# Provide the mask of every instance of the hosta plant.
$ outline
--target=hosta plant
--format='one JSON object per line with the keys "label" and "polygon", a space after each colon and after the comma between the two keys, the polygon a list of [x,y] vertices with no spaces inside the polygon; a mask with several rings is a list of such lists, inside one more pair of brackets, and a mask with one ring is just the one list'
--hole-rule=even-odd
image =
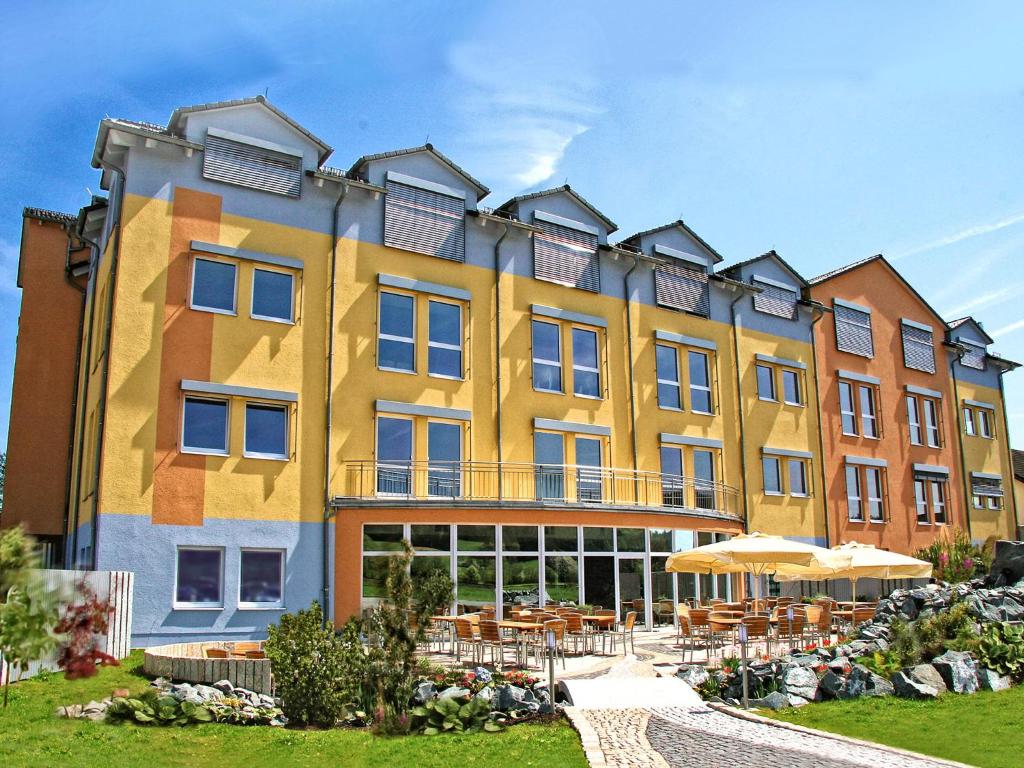
{"label": "hosta plant", "polygon": [[172,726],[184,726],[192,723],[211,722],[215,719],[213,713],[206,707],[186,701],[181,701],[169,694],[161,694],[155,691],[147,691],[136,698],[114,697],[107,711],[107,719],[114,722],[133,722],[140,725]]}
{"label": "hosta plant", "polygon": [[983,630],[975,652],[979,665],[1002,675],[1008,675],[1018,681],[1024,674],[1024,628],[1004,623],[989,624]]}
{"label": "hosta plant", "polygon": [[411,728],[426,735],[435,735],[447,732],[469,732],[482,730],[492,732],[501,731],[501,725],[491,718],[491,703],[483,698],[471,698],[467,701],[457,699],[453,697],[446,697],[431,700],[412,709]]}

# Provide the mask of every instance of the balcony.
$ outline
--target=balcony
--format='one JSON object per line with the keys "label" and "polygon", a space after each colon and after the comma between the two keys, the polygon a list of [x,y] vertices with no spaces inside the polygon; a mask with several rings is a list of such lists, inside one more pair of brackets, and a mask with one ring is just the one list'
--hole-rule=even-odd
{"label": "balcony", "polygon": [[740,494],[737,489],[715,482],[661,473],[574,465],[547,465],[501,462],[381,462],[360,460],[343,462],[340,469],[345,491],[333,499],[334,506],[378,506],[397,505],[559,507],[578,509],[618,509],[682,514],[692,516],[741,520]]}

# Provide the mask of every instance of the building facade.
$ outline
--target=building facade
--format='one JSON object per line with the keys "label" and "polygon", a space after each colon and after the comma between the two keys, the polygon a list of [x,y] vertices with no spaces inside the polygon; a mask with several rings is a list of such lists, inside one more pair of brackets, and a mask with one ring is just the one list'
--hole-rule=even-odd
{"label": "building facade", "polygon": [[[93,159],[110,197],[81,211],[74,231],[90,247],[82,326],[65,357],[79,372],[63,490],[69,502],[55,511],[68,565],[136,571],[134,640],[144,646],[194,637],[259,637],[280,614],[321,599],[338,622],[381,598],[388,556],[410,541],[416,578],[443,569],[456,582],[456,604],[465,608],[559,599],[625,609],[639,599],[647,623],[680,599],[729,595],[743,587],[732,579],[666,574],[669,553],[755,528],[825,545],[841,540],[832,522],[830,458],[820,423],[829,384],[822,385],[818,334],[832,315],[807,283],[774,252],[723,270],[720,255],[681,220],[616,241],[612,220],[568,186],[516,197],[492,209],[481,205],[488,188],[430,145],[361,157],[346,171],[326,166],[331,147],[261,98],[178,109],[165,127],[108,118],[101,122]],[[959,458],[920,456],[960,478]],[[961,503],[949,498],[948,524],[966,523]],[[20,340],[19,363],[38,343]],[[1013,510],[985,510],[1000,522]],[[980,456],[975,471],[994,474]]]}

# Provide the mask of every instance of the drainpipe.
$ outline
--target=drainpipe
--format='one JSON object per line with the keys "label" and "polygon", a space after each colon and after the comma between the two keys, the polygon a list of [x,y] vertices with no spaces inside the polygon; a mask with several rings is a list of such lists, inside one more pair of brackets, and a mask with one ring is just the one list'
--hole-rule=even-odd
{"label": "drainpipe", "polygon": [[639,504],[639,479],[638,444],[636,418],[635,380],[631,299],[629,279],[632,274],[639,265],[641,257],[631,255],[633,262],[623,279],[625,297],[628,366],[631,439],[634,474],[634,491],[635,499]]}
{"label": "drainpipe", "polygon": [[736,309],[736,305],[744,296],[743,290],[735,287],[739,294],[730,304],[730,309],[733,331],[734,364],[737,388],[736,392],[740,426],[739,434],[740,438],[740,449],[741,471],[744,492],[742,496],[742,501],[744,521],[744,532],[749,534],[749,512],[745,422],[742,392],[742,381],[738,343],[738,333]]}
{"label": "drainpipe", "polygon": [[817,429],[820,455],[819,465],[821,481],[821,496],[823,508],[826,548],[831,546],[831,540],[827,486],[825,447],[824,440],[824,427],[822,417],[820,382],[818,374],[818,368],[816,342],[816,325],[825,315],[826,309],[819,304],[812,306],[817,315],[812,321],[811,335],[812,357],[812,364],[815,387],[815,404],[817,420]]}
{"label": "drainpipe", "polygon": [[[79,402],[79,388],[81,372],[81,347],[75,361],[69,433],[73,440],[69,441],[62,529],[64,538],[61,561],[63,568],[70,565],[67,558],[68,532],[73,479],[72,467],[74,459],[74,438],[77,411]],[[85,326],[86,288],[77,284],[71,276],[71,253],[86,250],[85,246],[72,247],[72,231],[66,227],[67,240],[66,257],[64,276],[65,280],[70,286],[81,294],[77,339],[81,342]]]}
{"label": "drainpipe", "polygon": [[[964,488],[965,514],[966,529],[969,537],[973,542],[971,524],[972,495],[970,486],[964,442],[964,428],[963,415],[959,393],[959,381],[956,370],[956,355],[950,357],[950,370],[953,381],[957,430],[958,445],[961,464],[962,483]],[[1003,379],[1000,375],[1000,386]],[[1005,417],[1005,405],[1003,409]]]}
{"label": "drainpipe", "polygon": [[331,470],[333,394],[335,334],[335,303],[337,280],[337,245],[339,233],[339,216],[340,208],[349,190],[349,185],[342,181],[340,193],[332,209],[331,236],[331,256],[329,302],[329,325],[327,333],[328,348],[326,382],[327,386],[326,401],[326,427],[324,465],[325,478],[324,515],[322,530],[322,626],[327,627],[330,611],[330,547],[329,522],[333,514],[331,503]]}
{"label": "drainpipe", "polygon": [[494,248],[495,292],[495,375],[496,397],[496,433],[498,468],[498,499],[503,500],[503,440],[502,417],[502,370],[500,353],[501,345],[501,314],[500,279],[501,275],[500,254],[501,245],[509,233],[510,229],[508,224],[501,224],[504,228],[502,233],[495,243]]}
{"label": "drainpipe", "polygon": [[1011,539],[1019,539],[1017,531],[1019,522],[1017,507],[1016,488],[1013,472],[1013,462],[1009,437],[1009,425],[1006,405],[1003,376],[1008,370],[1004,369],[999,372],[999,381],[1000,403],[1003,415],[1003,434],[1005,438],[1005,445],[1009,471],[1007,479],[1011,498],[1013,502],[1013,529]]}

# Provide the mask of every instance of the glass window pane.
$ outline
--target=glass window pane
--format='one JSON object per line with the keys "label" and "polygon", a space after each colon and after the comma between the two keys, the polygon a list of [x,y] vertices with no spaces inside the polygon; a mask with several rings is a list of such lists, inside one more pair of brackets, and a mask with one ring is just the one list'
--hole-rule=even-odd
{"label": "glass window pane", "polygon": [[695,449],[693,453],[695,483],[694,481],[696,509],[716,509],[716,502],[714,484],[715,478],[714,455],[710,451]]}
{"label": "glass window pane", "polygon": [[535,552],[539,550],[539,535],[537,526],[507,526],[502,527],[502,542],[504,551],[516,551]]}
{"label": "glass window pane", "polygon": [[547,552],[576,552],[578,549],[578,533],[576,527],[564,526],[545,526],[545,542],[544,547]]}
{"label": "glass window pane", "polygon": [[382,292],[380,299],[380,327],[381,333],[390,336],[407,339],[412,339],[414,335],[414,297],[407,295]]}
{"label": "glass window pane", "polygon": [[807,494],[806,469],[806,465],[803,461],[795,460],[790,460],[789,464],[790,494],[803,496]]}
{"label": "glass window pane", "polygon": [[801,404],[800,385],[799,375],[795,371],[783,370],[784,398],[786,403],[793,404]]}
{"label": "glass window pane", "polygon": [[186,604],[222,605],[222,549],[200,549],[180,548],[177,553],[177,569],[176,602]]}
{"label": "glass window pane", "polygon": [[659,406],[664,408],[681,409],[681,397],[680,388],[678,385],[659,382],[658,387],[658,402]]}
{"label": "glass window pane", "polygon": [[235,312],[235,284],[236,268],[234,264],[203,259],[194,259],[191,306],[200,308],[231,312]]}
{"label": "glass window pane", "polygon": [[253,275],[252,315],[256,316],[286,321],[293,321],[293,278],[291,274],[260,269],[255,269]]}
{"label": "glass window pane", "polygon": [[846,382],[839,382],[839,388],[842,430],[844,434],[853,435],[857,435],[856,418],[853,401],[853,392],[852,385]]}
{"label": "glass window pane", "polygon": [[545,558],[545,587],[547,600],[558,602],[566,602],[577,603],[579,599],[579,579],[578,558],[574,556],[550,556]]}
{"label": "glass window pane", "polygon": [[462,351],[442,348],[431,345],[428,350],[428,372],[437,376],[445,376],[453,378],[462,378],[463,374]]}
{"label": "glass window pane", "polygon": [[535,555],[530,556],[507,556],[502,559],[503,569],[503,600],[506,605],[523,605],[534,606],[539,604],[539,558]]}
{"label": "glass window pane", "polygon": [[284,555],[283,551],[268,551],[242,550],[240,565],[240,603],[267,603],[280,604],[283,600],[282,588],[283,582]]}
{"label": "glass window pane", "polygon": [[459,551],[495,551],[495,527],[488,525],[458,525],[457,530],[457,547]]}
{"label": "glass window pane", "polygon": [[644,529],[640,528],[617,528],[618,552],[645,552]]}
{"label": "glass window pane", "polygon": [[780,481],[779,464],[778,458],[766,456],[762,458],[762,462],[764,481],[764,491],[767,493],[781,493]]}
{"label": "glass window pane", "polygon": [[564,499],[564,443],[562,434],[537,432],[534,437],[535,463],[540,466],[536,469],[536,494],[539,499]]}
{"label": "glass window pane", "polygon": [[450,525],[411,525],[411,543],[414,550],[421,551],[431,551],[446,552],[450,550]]}
{"label": "glass window pane", "polygon": [[583,527],[583,538],[584,548],[586,552],[612,552],[614,549],[613,532],[613,528],[593,527]]}
{"label": "glass window pane", "polygon": [[[603,477],[600,470],[601,464],[601,440],[594,438],[575,437],[576,464],[581,468],[577,469],[577,497],[582,501],[600,502],[602,498]],[[587,469],[583,467],[593,467],[598,469]]]}
{"label": "glass window pane", "polygon": [[459,556],[457,560],[457,600],[460,606],[469,611],[474,611],[485,605],[496,606],[496,557],[477,557]]}
{"label": "glass window pane", "polygon": [[412,458],[412,420],[379,417],[377,421],[377,492],[387,494],[407,494],[411,492],[411,468],[409,464]]}
{"label": "glass window pane", "polygon": [[863,521],[863,511],[862,507],[859,469],[855,466],[847,466],[845,471],[846,477],[846,484],[848,507],[848,516],[850,520],[859,521]]}
{"label": "glass window pane", "polygon": [[652,529],[650,532],[650,544],[651,552],[673,552],[673,535],[674,531],[667,529]]}
{"label": "glass window pane", "polygon": [[665,571],[667,556],[652,556],[650,561],[651,575],[652,600],[658,603],[652,603],[652,609],[658,612],[661,621],[674,622],[674,592],[673,575]]}
{"label": "glass window pane", "polygon": [[462,340],[461,307],[457,305],[435,301],[429,301],[429,341],[462,347]]}
{"label": "glass window pane", "polygon": [[663,345],[656,345],[656,357],[658,388],[658,403],[660,407],[678,409],[682,409],[681,392],[679,382],[679,375],[677,349]]}
{"label": "glass window pane", "polygon": [[619,558],[618,563],[619,590],[620,596],[620,616],[623,620],[628,612],[636,610],[638,614],[637,620],[641,625],[644,621],[644,613],[639,604],[632,601],[643,601],[645,596],[644,589],[644,561],[640,558]]}
{"label": "glass window pane", "polygon": [[386,582],[388,571],[389,556],[363,556],[362,594],[363,598],[387,598]]}
{"label": "glass window pane", "polygon": [[404,371],[413,371],[415,367],[415,348],[412,342],[400,341],[382,338],[379,343],[379,367]]}
{"label": "glass window pane", "polygon": [[457,497],[461,495],[462,470],[461,466],[462,452],[462,427],[458,424],[442,422],[428,422],[428,495],[434,496]]}
{"label": "glass window pane", "polygon": [[185,401],[184,408],[182,445],[186,449],[223,453],[227,453],[227,427],[228,405],[227,401],[209,400],[187,397]]}
{"label": "glass window pane", "polygon": [[756,365],[757,389],[759,398],[770,400],[776,400],[775,394],[774,373],[773,369],[767,366]]}
{"label": "glass window pane", "polygon": [[533,333],[533,356],[536,359],[560,364],[561,356],[559,335],[559,327],[554,324],[535,320],[532,325]]}
{"label": "glass window pane", "polygon": [[410,569],[411,577],[414,583],[418,583],[435,572],[440,572],[446,575],[450,575],[450,565],[451,561],[450,556],[417,556],[413,558]]}
{"label": "glass window pane", "polygon": [[[615,609],[615,558],[611,556],[589,556],[584,558],[584,600],[588,605],[611,609]],[[595,529],[599,530],[611,530],[609,529]]]}
{"label": "glass window pane", "polygon": [[374,525],[368,524],[363,526],[363,551],[398,551],[402,549],[403,525]]}
{"label": "glass window pane", "polygon": [[690,351],[688,356],[689,362],[690,384],[705,387],[709,386],[707,358],[707,354]]}
{"label": "glass window pane", "polygon": [[682,449],[663,445],[660,449],[660,457],[661,463],[663,504],[667,506],[685,506],[685,484],[683,477]]}
{"label": "glass window pane", "polygon": [[592,397],[600,397],[597,344],[597,336],[595,332],[584,329],[574,328],[572,332],[574,394]]}
{"label": "glass window pane", "polygon": [[286,407],[247,403],[245,410],[245,453],[277,457],[288,457],[288,411]]}

